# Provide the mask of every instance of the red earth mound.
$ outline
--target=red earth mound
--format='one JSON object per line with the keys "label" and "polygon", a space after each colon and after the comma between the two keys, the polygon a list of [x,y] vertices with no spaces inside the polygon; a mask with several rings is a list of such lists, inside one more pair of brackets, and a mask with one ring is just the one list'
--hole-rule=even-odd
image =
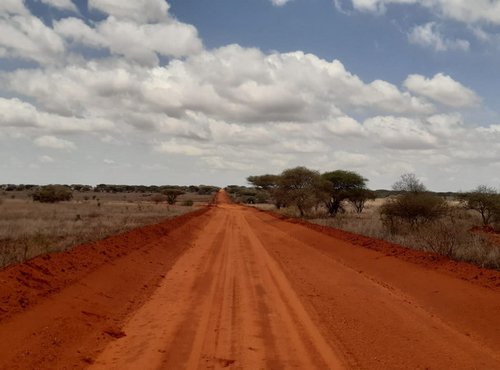
{"label": "red earth mound", "polygon": [[142,227],[122,234],[109,237],[103,240],[88,244],[83,244],[65,252],[40,256],[22,264],[11,266],[0,272],[0,283],[2,288],[0,292],[0,322],[15,313],[24,310],[63,288],[72,284],[102,265],[111,263],[115,260],[131,253],[144,250],[144,253],[148,253],[147,249],[148,243],[152,242],[163,236],[167,236],[170,232],[194,218],[206,212],[209,208],[205,208],[177,217],[158,224]]}
{"label": "red earth mound", "polygon": [[482,286],[496,289],[500,288],[500,272],[495,270],[482,268],[471,264],[452,260],[445,256],[435,253],[410,249],[390,242],[365,236],[334,228],[315,224],[300,219],[284,216],[271,211],[259,210],[279,219],[294,224],[299,224],[341,240],[348,242],[353,245],[378,251],[388,256],[393,256],[405,261],[420,265],[433,270],[437,270]]}

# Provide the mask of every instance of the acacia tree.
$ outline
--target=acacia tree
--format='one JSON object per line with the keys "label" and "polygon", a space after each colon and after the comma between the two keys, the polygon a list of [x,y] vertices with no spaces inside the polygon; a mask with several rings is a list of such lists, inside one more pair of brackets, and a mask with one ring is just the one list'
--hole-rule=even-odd
{"label": "acacia tree", "polygon": [[249,176],[247,179],[248,182],[254,186],[260,189],[265,190],[270,190],[276,188],[278,185],[279,179],[279,175],[267,174],[263,175],[255,176]]}
{"label": "acacia tree", "polygon": [[321,186],[321,177],[319,172],[308,169],[305,167],[297,167],[283,171],[279,177],[278,188],[279,195],[287,204],[296,206],[302,218],[311,208],[318,204],[318,190]]}
{"label": "acacia tree", "polygon": [[173,188],[171,189],[165,189],[162,193],[166,196],[168,205],[172,205],[175,204],[177,197],[185,193],[182,190]]}
{"label": "acacia tree", "polygon": [[357,173],[352,171],[340,170],[330,172],[327,172],[322,175],[323,183],[323,187],[325,195],[324,202],[329,214],[333,216],[344,211],[343,205],[343,201],[350,198],[354,199],[357,198],[362,212],[366,199],[362,198],[368,194],[361,191],[366,189],[366,184],[367,180]]}
{"label": "acacia tree", "polygon": [[500,215],[500,194],[493,188],[485,185],[481,185],[469,193],[461,194],[459,198],[466,208],[472,210],[477,211],[481,216],[484,227],[485,226],[489,225],[494,218]]}
{"label": "acacia tree", "polygon": [[280,186],[280,175],[267,174],[263,175],[253,176],[248,176],[247,181],[258,189],[266,193],[272,198],[273,202],[277,209],[287,206],[287,197],[285,192]]}

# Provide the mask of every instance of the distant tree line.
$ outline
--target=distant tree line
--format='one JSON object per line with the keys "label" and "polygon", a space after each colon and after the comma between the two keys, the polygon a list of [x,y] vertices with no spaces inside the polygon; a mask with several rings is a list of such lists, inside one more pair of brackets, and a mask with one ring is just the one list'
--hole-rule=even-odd
{"label": "distant tree line", "polygon": [[[59,185],[66,187],[72,191],[85,192],[121,193],[161,193],[168,190],[175,189],[185,192],[196,193],[202,195],[212,194],[220,189],[219,187],[208,185],[192,185],[188,186],[168,185],[128,185],[106,184],[100,184],[95,186],[78,184],[73,184],[69,185]],[[5,191],[32,191],[41,187],[40,185],[28,184],[4,184],[0,186],[0,190]]]}
{"label": "distant tree line", "polygon": [[77,184],[67,185],[60,185],[56,184],[50,185],[28,185],[24,184],[18,185],[9,184],[5,185],[0,185],[0,190],[5,192],[20,191],[25,191],[29,193],[34,201],[45,203],[54,203],[64,201],[70,201],[73,197],[73,192],[79,192],[84,193],[88,192],[113,193],[135,193],[152,194],[151,200],[157,203],[166,202],[169,204],[174,204],[179,196],[186,193],[195,193],[199,195],[209,195],[217,192],[220,188],[215,186],[205,185],[193,186],[181,186],[171,185],[155,186],[133,185],[115,185],[101,184],[94,186]]}

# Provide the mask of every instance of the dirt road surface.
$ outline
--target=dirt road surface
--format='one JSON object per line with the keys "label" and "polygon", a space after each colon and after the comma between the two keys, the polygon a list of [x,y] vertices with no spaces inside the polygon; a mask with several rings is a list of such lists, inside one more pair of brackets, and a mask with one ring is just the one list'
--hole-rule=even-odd
{"label": "dirt road surface", "polygon": [[435,264],[423,263],[421,254],[398,256],[397,248],[386,251],[363,247],[299,223],[288,222],[270,214],[230,203],[224,192],[218,195],[218,204],[207,210],[150,228],[145,228],[90,246],[82,246],[70,252],[7,269],[0,274],[0,369],[11,369],[322,369],[500,369],[500,273],[455,263],[453,269],[437,258]]}

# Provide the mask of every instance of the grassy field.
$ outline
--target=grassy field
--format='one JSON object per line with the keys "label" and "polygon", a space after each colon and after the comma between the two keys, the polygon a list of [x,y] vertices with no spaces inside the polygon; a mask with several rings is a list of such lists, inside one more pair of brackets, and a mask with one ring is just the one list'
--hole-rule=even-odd
{"label": "grassy field", "polygon": [[[333,217],[325,217],[325,211],[321,209],[309,216],[308,221],[318,224],[392,242],[409,248],[434,252],[445,255],[455,260],[469,262],[485,267],[500,269],[500,239],[498,235],[471,231],[475,226],[482,224],[478,214],[462,209],[456,202],[450,201],[449,203],[451,210],[447,216],[431,224],[421,226],[417,228],[403,227],[396,233],[391,233],[384,225],[380,217],[379,209],[386,199],[378,199],[367,202],[364,210],[360,215],[347,205],[346,212]],[[297,211],[293,208],[286,208],[278,211],[270,204],[257,205],[258,208],[275,211],[291,217],[298,217]]]}
{"label": "grassy field", "polygon": [[[66,250],[76,245],[101,239],[110,235],[123,232],[144,225],[151,224],[192,211],[206,204],[212,200],[212,195],[185,194],[180,196],[175,205],[169,205],[165,203],[155,203],[153,194],[133,193],[112,193],[74,192],[74,199],[69,202],[50,204],[33,202],[27,192],[12,191],[0,193],[0,269],[9,265],[25,261],[39,255]],[[194,201],[192,206],[183,205],[188,200]]]}

